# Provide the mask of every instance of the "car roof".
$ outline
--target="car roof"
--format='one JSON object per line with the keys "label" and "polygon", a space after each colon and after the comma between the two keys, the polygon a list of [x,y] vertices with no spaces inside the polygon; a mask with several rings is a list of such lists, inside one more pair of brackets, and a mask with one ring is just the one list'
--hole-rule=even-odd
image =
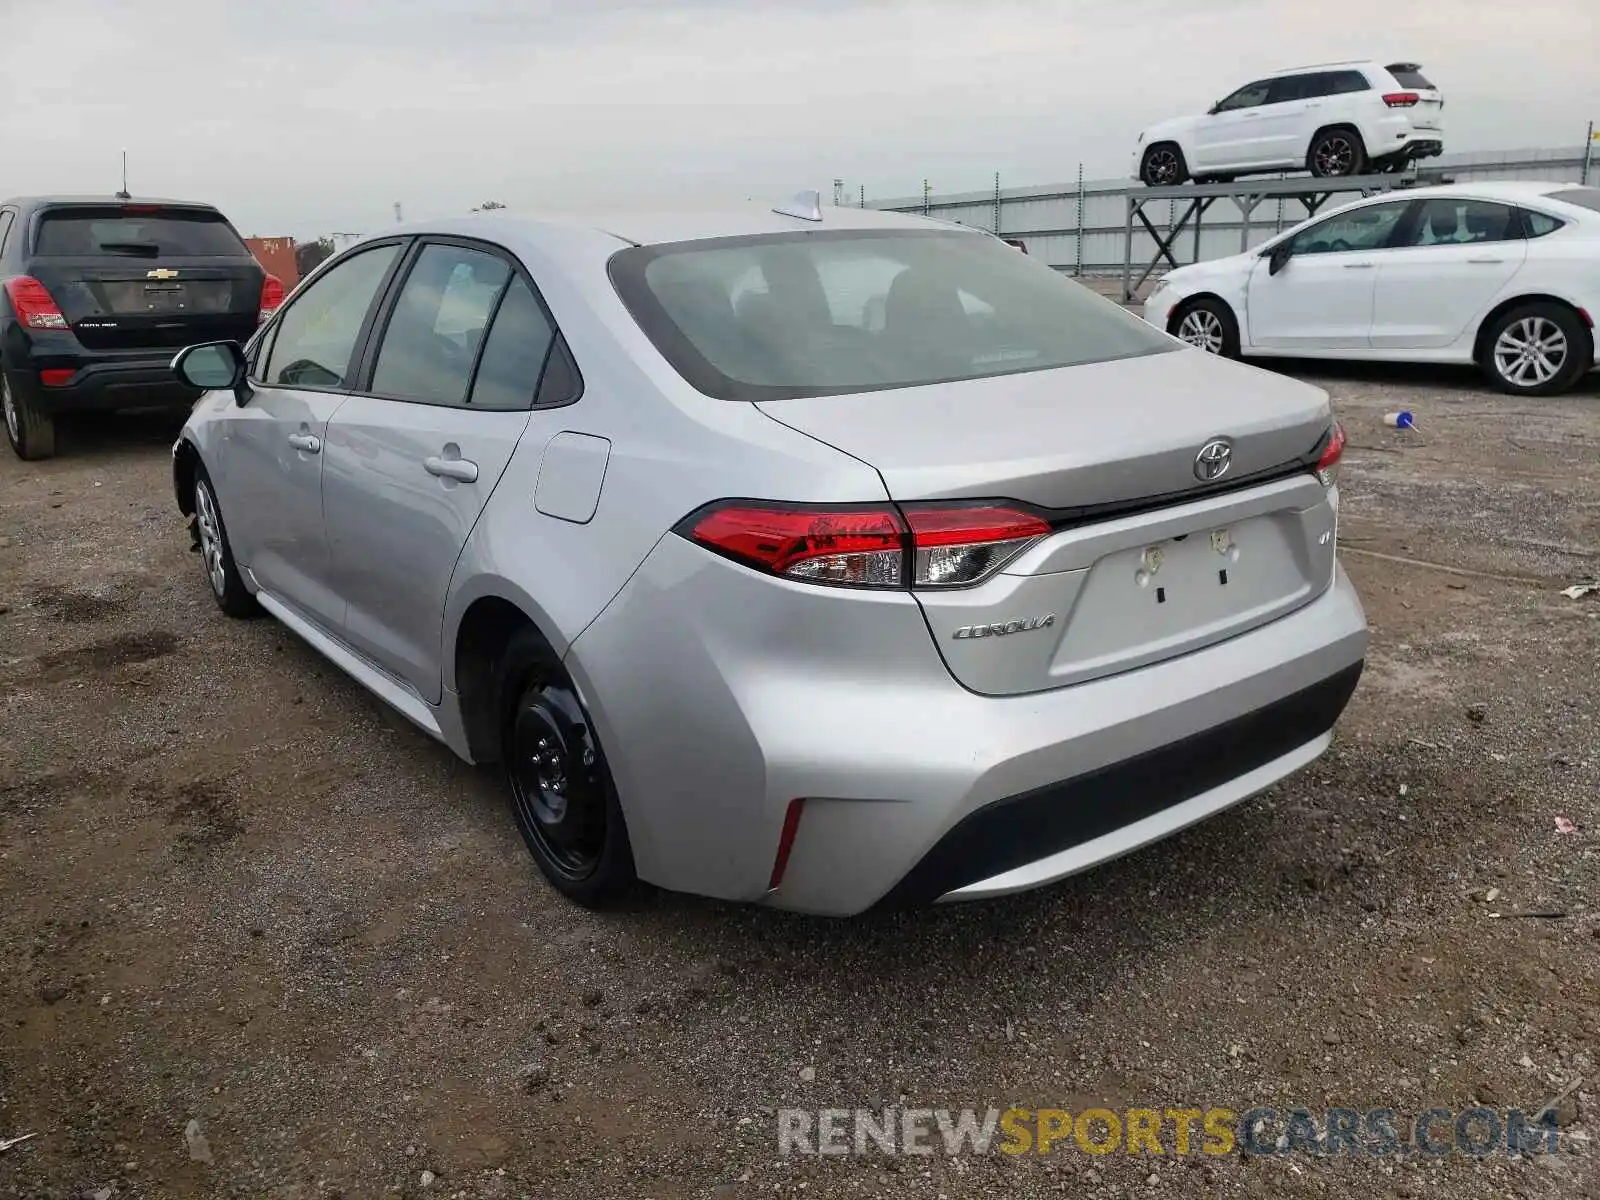
{"label": "car roof", "polygon": [[71,194],[67,195],[37,195],[12,197],[0,202],[9,206],[33,208],[48,206],[89,206],[118,207],[130,205],[138,207],[149,206],[198,209],[209,211],[217,211],[213,205],[203,202],[168,198],[139,196],[130,198],[114,195]]}
{"label": "car roof", "polygon": [[440,220],[410,222],[377,232],[373,236],[436,234],[483,237],[498,241],[509,237],[542,240],[565,231],[599,232],[621,242],[647,246],[684,241],[801,232],[853,230],[887,231],[937,228],[957,232],[964,228],[988,236],[988,230],[881,210],[847,207],[822,207],[820,222],[775,213],[768,203],[752,203],[748,205],[575,214],[514,214],[504,210]]}
{"label": "car roof", "polygon": [[1496,181],[1420,185],[1381,193],[1369,199],[1378,200],[1398,198],[1465,197],[1512,202],[1523,202],[1539,198],[1559,200],[1561,191],[1579,188],[1577,184],[1553,181]]}

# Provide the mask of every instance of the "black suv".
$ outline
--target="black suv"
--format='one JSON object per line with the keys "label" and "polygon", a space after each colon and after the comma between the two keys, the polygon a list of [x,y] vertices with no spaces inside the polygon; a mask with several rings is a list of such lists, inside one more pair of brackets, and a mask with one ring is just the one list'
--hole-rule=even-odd
{"label": "black suv", "polygon": [[244,341],[283,300],[283,284],[263,270],[226,217],[209,205],[180,201],[118,198],[44,197],[10,199],[0,203],[0,391],[7,437],[16,453],[26,460],[48,458],[55,453],[55,417],[60,412],[191,406],[200,394],[177,379],[169,363],[185,345],[216,340]]}

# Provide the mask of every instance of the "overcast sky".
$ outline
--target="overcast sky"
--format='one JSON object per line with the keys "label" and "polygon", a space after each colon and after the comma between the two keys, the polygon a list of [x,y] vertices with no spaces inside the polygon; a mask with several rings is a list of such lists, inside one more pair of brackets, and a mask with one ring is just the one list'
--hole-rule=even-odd
{"label": "overcast sky", "polygon": [[622,204],[658,197],[784,195],[811,186],[830,196],[837,176],[877,197],[963,190],[1046,183],[1121,174],[1144,123],[1197,110],[1254,76],[1289,66],[1370,55],[1417,60],[1446,95],[1447,148],[1467,150],[1581,144],[1587,120],[1600,117],[1600,3],[1590,0],[1435,0],[1421,5],[1384,0],[1014,0],[1010,3],[872,0],[565,0],[67,0],[0,0],[0,192],[115,191],[121,148],[129,150],[131,191],[212,200],[247,234],[367,231],[391,221],[397,199],[408,218],[458,213],[490,198],[520,209]]}

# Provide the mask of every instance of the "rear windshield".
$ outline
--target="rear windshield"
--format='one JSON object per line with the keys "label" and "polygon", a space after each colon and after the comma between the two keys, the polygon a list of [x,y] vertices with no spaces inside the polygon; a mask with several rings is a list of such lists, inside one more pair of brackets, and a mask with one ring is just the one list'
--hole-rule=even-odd
{"label": "rear windshield", "polygon": [[1567,188],[1544,193],[1548,198],[1600,212],[1600,189],[1580,187],[1578,188]]}
{"label": "rear windshield", "polygon": [[83,256],[122,255],[138,257],[248,257],[249,250],[220,213],[171,210],[143,213],[120,208],[49,210],[40,219],[33,253],[42,256]]}
{"label": "rear windshield", "polygon": [[633,248],[614,255],[608,268],[619,295],[657,348],[692,386],[711,397],[748,401],[865,392],[1048,369],[1175,350],[1173,342],[1148,324],[997,239],[962,232],[853,230],[720,239]]}
{"label": "rear windshield", "polygon": [[1413,65],[1395,64],[1386,68],[1400,86],[1414,89],[1433,90],[1434,86],[1422,73],[1419,67]]}

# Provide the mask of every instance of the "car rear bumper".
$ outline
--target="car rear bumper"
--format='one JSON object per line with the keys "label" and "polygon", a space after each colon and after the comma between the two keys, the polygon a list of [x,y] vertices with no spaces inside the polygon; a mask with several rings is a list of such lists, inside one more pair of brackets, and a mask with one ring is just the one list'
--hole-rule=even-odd
{"label": "car rear bumper", "polygon": [[[173,373],[170,365],[174,352],[163,351],[158,355],[142,354],[72,361],[42,356],[30,365],[32,369],[7,369],[14,388],[24,391],[36,407],[48,412],[116,411],[125,409],[192,406],[202,393],[183,384]],[[61,384],[46,385],[41,376],[42,370],[72,370],[72,374]]]}
{"label": "car rear bumper", "polygon": [[[1355,684],[1367,645],[1366,616],[1342,570],[1321,597],[1277,621],[1206,649],[1091,682],[1023,696],[987,697],[963,689],[944,666],[914,600],[905,594],[850,592],[771,580],[669,535],[572,649],[568,662],[591,708],[621,799],[641,877],[664,887],[824,914],[849,915],[882,904],[973,898],[1036,887],[1136,848],[1250,796],[1319,755]],[[770,886],[786,813],[795,799],[804,801],[782,881]]]}

